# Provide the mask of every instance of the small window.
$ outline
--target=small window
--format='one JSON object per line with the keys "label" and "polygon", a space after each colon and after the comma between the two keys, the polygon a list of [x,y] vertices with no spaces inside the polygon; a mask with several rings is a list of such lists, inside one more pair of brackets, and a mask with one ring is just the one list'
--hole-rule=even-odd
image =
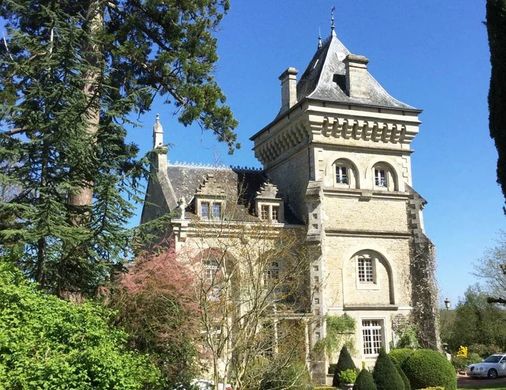
{"label": "small window", "polygon": [[209,217],[210,206],[209,202],[201,202],[201,211],[201,218],[206,219],[210,218]]}
{"label": "small window", "polygon": [[205,261],[204,262],[204,270],[203,268],[204,273],[203,277],[206,282],[212,283],[214,280],[219,269],[219,265],[217,261],[215,260],[207,260]]}
{"label": "small window", "polygon": [[362,256],[358,258],[358,279],[360,283],[375,283],[374,263],[374,259],[367,257]]}
{"label": "small window", "polygon": [[276,222],[279,222],[279,206],[272,206],[272,220]]}
{"label": "small window", "polygon": [[268,280],[274,281],[279,279],[279,263],[277,262],[271,262],[267,271],[267,275],[266,275]]}
{"label": "small window", "polygon": [[375,176],[375,185],[381,187],[388,187],[387,178],[385,169],[379,168],[375,168],[374,172]]}
{"label": "small window", "polygon": [[346,166],[341,165],[337,165],[336,168],[336,183],[339,184],[349,184],[348,169]]}
{"label": "small window", "polygon": [[268,220],[269,218],[269,206],[267,205],[262,205],[261,208],[261,219],[264,220]]}
{"label": "small window", "polygon": [[383,324],[381,320],[362,320],[363,351],[364,355],[377,355],[384,344],[383,339]]}
{"label": "small window", "polygon": [[213,219],[221,219],[222,210],[222,206],[221,203],[213,203],[212,208],[212,215]]}

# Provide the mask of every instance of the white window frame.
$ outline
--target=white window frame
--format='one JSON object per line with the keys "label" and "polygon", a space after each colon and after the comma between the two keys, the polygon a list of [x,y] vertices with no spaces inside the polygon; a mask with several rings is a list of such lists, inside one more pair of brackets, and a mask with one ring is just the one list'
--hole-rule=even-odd
{"label": "white window frame", "polygon": [[[378,256],[374,254],[367,252],[363,252],[356,255],[352,260],[355,264],[355,270],[356,274],[355,276],[356,282],[356,286],[357,290],[380,290],[380,285],[378,275],[378,269],[380,260]],[[360,259],[362,258],[368,260],[370,259],[372,268],[372,281],[360,280]]]}
{"label": "white window frame", "polygon": [[[219,200],[207,199],[202,199],[197,201],[198,211],[198,215],[202,220],[207,221],[217,221],[223,219],[224,202]],[[215,207],[219,205],[220,211],[220,215],[215,215]],[[203,212],[203,205],[207,205],[207,216],[204,216]]]}
{"label": "white window frame", "polygon": [[[275,223],[282,223],[284,218],[283,207],[283,203],[258,202],[257,207],[257,215],[261,220],[270,222]],[[273,211],[276,210],[277,212]]]}
{"label": "white window frame", "polygon": [[364,357],[373,357],[378,356],[380,348],[384,347],[386,346],[385,337],[385,320],[382,318],[361,318],[361,331],[362,349],[362,353]]}
{"label": "white window frame", "polygon": [[375,187],[386,189],[388,189],[389,181],[388,175],[388,171],[385,167],[381,166],[377,166],[375,167],[374,168],[374,183]]}
{"label": "white window frame", "polygon": [[350,167],[342,163],[336,163],[335,166],[335,183],[339,185],[344,185],[349,186],[350,184]]}

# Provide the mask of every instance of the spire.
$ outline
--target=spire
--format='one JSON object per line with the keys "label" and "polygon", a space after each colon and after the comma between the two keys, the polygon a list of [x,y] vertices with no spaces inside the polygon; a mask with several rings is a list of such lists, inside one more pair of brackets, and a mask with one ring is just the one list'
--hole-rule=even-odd
{"label": "spire", "polygon": [[318,48],[319,50],[322,46],[322,40],[320,28],[319,27],[318,40]]}
{"label": "spire", "polygon": [[153,127],[153,148],[157,148],[158,147],[163,146],[164,142],[163,141],[163,128],[160,122],[160,116],[158,113],[156,116],[155,123]]}
{"label": "spire", "polygon": [[331,10],[331,33],[334,37],[335,35],[335,27],[334,18],[335,6],[333,6]]}

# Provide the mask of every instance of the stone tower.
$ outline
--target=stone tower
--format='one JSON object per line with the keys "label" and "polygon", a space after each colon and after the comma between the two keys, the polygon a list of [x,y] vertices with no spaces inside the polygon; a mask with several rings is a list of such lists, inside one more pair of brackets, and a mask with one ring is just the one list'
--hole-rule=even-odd
{"label": "stone tower", "polygon": [[[432,346],[437,345],[435,314],[436,293],[433,277],[432,245],[424,233],[422,211],[425,201],[412,189],[411,143],[419,130],[419,110],[393,98],[370,74],[366,57],[353,54],[341,43],[332,28],[331,36],[321,44],[297,83],[297,69],[290,67],[281,74],[281,109],[273,121],[251,137],[256,157],[262,162],[267,176],[277,185],[296,216],[306,223],[308,240],[318,255],[311,269],[312,296],[312,314],[322,320],[316,321],[312,333],[312,344],[326,334],[324,316],[348,314],[356,323],[354,359],[372,366],[380,346],[388,346],[394,342],[396,325],[410,318],[424,322],[423,343]],[[327,361],[313,362],[313,374],[324,378]]]}

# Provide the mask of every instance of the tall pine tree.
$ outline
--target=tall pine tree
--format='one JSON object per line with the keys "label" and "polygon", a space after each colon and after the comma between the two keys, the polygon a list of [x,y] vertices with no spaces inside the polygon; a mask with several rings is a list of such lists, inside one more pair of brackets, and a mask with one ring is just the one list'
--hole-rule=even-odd
{"label": "tall pine tree", "polygon": [[[497,181],[500,185],[504,196],[506,199],[506,0],[487,0],[486,7],[486,20],[490,50],[491,74],[490,86],[488,99],[489,107],[489,125],[490,135],[494,140],[498,154],[497,171]],[[504,210],[506,214],[506,208]]]}
{"label": "tall pine tree", "polygon": [[216,61],[216,41],[212,34],[228,7],[228,0],[82,0],[5,0],[0,3],[0,16],[5,19],[8,36],[0,48],[0,124],[4,130],[0,134],[0,185],[18,189],[13,199],[0,200],[0,216],[5,223],[0,224],[0,256],[17,262],[26,273],[43,287],[60,295],[71,293],[92,293],[107,277],[129,243],[124,225],[132,213],[131,204],[125,200],[135,189],[142,167],[136,159],[137,147],[125,143],[125,124],[129,124],[129,114],[146,112],[157,93],[177,107],[180,121],[186,126],[195,121],[216,134],[219,140],[227,143],[231,152],[237,145],[234,130],[236,123],[211,72]]}

